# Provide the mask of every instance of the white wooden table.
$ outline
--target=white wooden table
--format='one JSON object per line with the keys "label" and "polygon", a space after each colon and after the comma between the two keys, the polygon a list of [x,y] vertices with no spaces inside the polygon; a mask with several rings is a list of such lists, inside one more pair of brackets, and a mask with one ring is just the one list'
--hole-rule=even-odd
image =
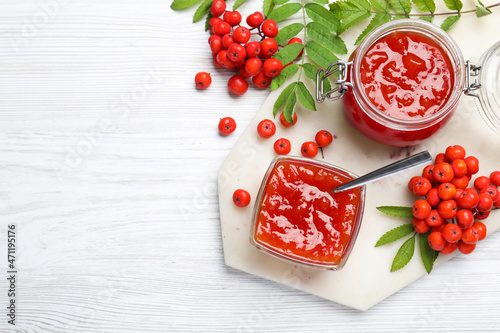
{"label": "white wooden table", "polygon": [[[227,93],[226,83],[230,73],[213,68],[202,23],[191,24],[193,9],[175,13],[170,8],[170,0],[18,0],[3,0],[0,5],[0,281],[0,332],[311,332],[500,331],[500,234],[491,235],[472,255],[457,257],[368,311],[361,312],[225,267],[223,259],[215,174],[226,155],[269,93],[254,89],[237,99]],[[8,290],[7,233],[9,224],[16,227],[16,327],[7,323]],[[230,137],[218,136],[217,121],[224,116],[233,116],[239,127]],[[192,78],[199,71],[211,71],[214,83],[207,91],[196,91]],[[252,0],[240,9],[245,15],[261,8],[261,2]],[[488,45],[473,47],[464,54],[478,58]],[[482,21],[477,19],[477,29],[484,29]],[[458,23],[457,32],[468,31]]]}

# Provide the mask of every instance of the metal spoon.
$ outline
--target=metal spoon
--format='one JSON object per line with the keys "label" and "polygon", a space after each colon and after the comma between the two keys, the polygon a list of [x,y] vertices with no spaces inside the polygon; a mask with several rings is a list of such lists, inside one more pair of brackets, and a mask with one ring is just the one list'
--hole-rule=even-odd
{"label": "metal spoon", "polygon": [[408,157],[378,169],[358,178],[343,184],[333,189],[333,192],[336,193],[350,189],[393,175],[402,171],[407,170],[420,165],[425,164],[432,162],[432,158],[428,151],[424,151],[417,154]]}

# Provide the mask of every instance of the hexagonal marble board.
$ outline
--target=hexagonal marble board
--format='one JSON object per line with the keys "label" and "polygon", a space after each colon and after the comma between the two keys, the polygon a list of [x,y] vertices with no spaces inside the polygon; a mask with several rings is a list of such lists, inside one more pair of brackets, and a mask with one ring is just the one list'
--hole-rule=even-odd
{"label": "hexagonal marble board", "polygon": [[[474,155],[480,159],[480,174],[488,175],[500,165],[500,156],[487,153],[500,150],[499,136],[489,129],[482,120],[471,97],[462,96],[456,114],[443,130],[422,145],[406,149],[389,147],[371,141],[352,128],[345,118],[340,101],[320,104],[316,113],[297,107],[298,121],[296,126],[285,128],[278,124],[276,133],[271,139],[261,139],[256,132],[257,125],[262,119],[271,118],[273,105],[281,90],[272,92],[240,138],[220,168],[218,176],[220,214],[225,262],[231,267],[305,291],[356,309],[366,310],[426,274],[418,250],[408,265],[396,272],[390,273],[392,261],[398,249],[407,237],[390,244],[375,248],[375,244],[382,234],[406,221],[382,214],[375,208],[384,205],[395,205],[410,206],[416,198],[407,190],[407,182],[411,176],[419,174],[423,168],[417,168],[368,185],[363,220],[355,246],[344,268],[338,271],[330,271],[304,267],[275,258],[252,247],[249,241],[253,205],[263,177],[274,155],[273,144],[277,138],[284,137],[290,139],[292,146],[291,155],[299,155],[302,142],[313,140],[316,132],[324,128],[336,136],[333,143],[324,150],[324,160],[320,152],[316,158],[341,167],[361,175],[415,152],[427,150],[434,156],[452,144],[464,145],[469,155]],[[232,194],[238,187],[249,191],[253,200],[247,208],[237,208],[232,201]],[[487,220],[488,232],[492,233],[500,228],[500,212],[494,211]],[[484,42],[491,46],[496,42],[494,34],[483,34]],[[450,257],[440,256],[435,264],[435,268]],[[487,139],[489,147],[487,151],[483,148]],[[463,133],[474,133],[473,139]],[[490,25],[500,26],[492,20]],[[471,25],[465,22],[460,22],[466,27]]]}

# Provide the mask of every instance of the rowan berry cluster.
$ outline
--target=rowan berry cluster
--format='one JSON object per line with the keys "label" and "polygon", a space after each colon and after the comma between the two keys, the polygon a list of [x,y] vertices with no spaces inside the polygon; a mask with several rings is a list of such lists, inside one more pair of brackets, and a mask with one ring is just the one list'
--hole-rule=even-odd
{"label": "rowan berry cluster", "polygon": [[[494,207],[500,207],[500,193],[497,187],[500,186],[500,171],[493,171],[489,177],[485,176],[477,177],[472,183],[472,177],[479,172],[479,160],[473,156],[466,157],[466,150],[458,145],[447,147],[444,153],[436,155],[435,163],[424,168],[421,176],[412,177],[408,184],[409,190],[416,195],[426,198],[416,200],[412,207],[413,215],[413,227],[417,233],[426,233],[430,231],[428,241],[431,248],[444,254],[453,253],[456,249],[465,254],[471,253],[476,248],[476,243],[486,237],[486,225],[480,221],[487,218]],[[474,187],[469,187],[470,183]]]}
{"label": "rowan berry cluster", "polygon": [[[271,19],[265,19],[262,13],[258,11],[246,17],[246,23],[248,27],[241,25],[242,15],[237,11],[227,11],[225,0],[214,0],[210,9],[211,18],[209,20],[208,25],[211,36],[207,39],[212,53],[214,65],[232,70],[238,73],[230,78],[228,82],[228,90],[235,95],[241,95],[247,92],[249,85],[246,79],[250,79],[257,88],[266,88],[271,84],[272,78],[278,76],[283,68],[281,61],[272,57],[278,50],[278,44],[274,38],[278,33],[279,29],[275,21]],[[195,79],[196,86],[201,89],[206,89],[211,83],[210,76],[203,75],[204,81]],[[299,38],[292,38],[288,43],[303,43]]]}

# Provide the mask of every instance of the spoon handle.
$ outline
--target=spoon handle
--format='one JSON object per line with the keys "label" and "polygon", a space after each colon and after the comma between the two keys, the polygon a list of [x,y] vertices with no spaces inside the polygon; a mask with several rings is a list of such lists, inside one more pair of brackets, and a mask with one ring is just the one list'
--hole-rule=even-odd
{"label": "spoon handle", "polygon": [[333,189],[333,192],[336,193],[357,187],[389,176],[400,172],[423,164],[432,162],[432,158],[428,151],[424,151],[417,154],[408,157],[378,169],[358,178],[343,184]]}

